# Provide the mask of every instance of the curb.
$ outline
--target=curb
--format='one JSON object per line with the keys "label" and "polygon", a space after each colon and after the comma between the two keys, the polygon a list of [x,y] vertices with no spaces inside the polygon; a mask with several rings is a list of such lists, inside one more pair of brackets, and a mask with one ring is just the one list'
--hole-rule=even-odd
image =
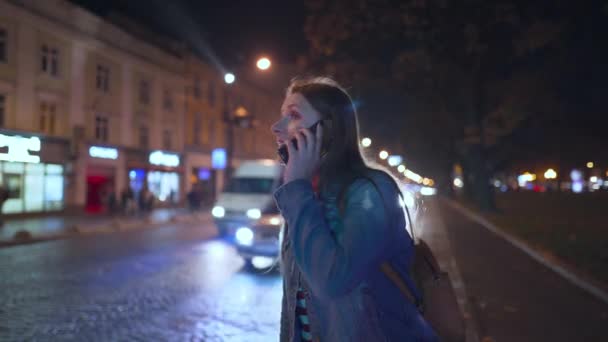
{"label": "curb", "polygon": [[476,213],[475,213],[456,202],[444,198],[445,203],[454,209],[457,210],[467,217],[508,242],[540,263],[566,279],[575,285],[585,290],[599,299],[608,304],[608,293],[580,277],[573,272],[543,256],[542,254],[530,247],[524,242],[509,234],[497,226]]}
{"label": "curb", "polygon": [[148,219],[144,219],[131,222],[119,219],[115,219],[108,225],[96,225],[95,228],[83,228],[87,226],[73,226],[65,228],[64,231],[69,231],[68,233],[64,232],[57,234],[33,237],[25,239],[16,239],[0,241],[0,248],[17,246],[71,238],[82,236],[86,236],[140,230],[154,228],[167,224],[176,223],[203,223],[212,217],[201,213],[192,213],[190,214],[178,214],[170,216],[168,220],[160,221],[153,221]]}

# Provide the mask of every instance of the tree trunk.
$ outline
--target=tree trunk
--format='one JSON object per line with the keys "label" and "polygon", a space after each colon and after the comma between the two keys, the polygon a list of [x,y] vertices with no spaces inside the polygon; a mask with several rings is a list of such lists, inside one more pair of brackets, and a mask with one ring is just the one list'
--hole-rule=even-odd
{"label": "tree trunk", "polygon": [[481,211],[495,211],[495,206],[494,191],[490,183],[490,175],[486,164],[485,151],[485,134],[483,128],[483,119],[486,112],[485,104],[486,96],[483,68],[479,65],[475,73],[473,88],[473,108],[467,116],[467,125],[465,129],[465,141],[468,144],[467,153],[468,164],[471,178],[473,199]]}

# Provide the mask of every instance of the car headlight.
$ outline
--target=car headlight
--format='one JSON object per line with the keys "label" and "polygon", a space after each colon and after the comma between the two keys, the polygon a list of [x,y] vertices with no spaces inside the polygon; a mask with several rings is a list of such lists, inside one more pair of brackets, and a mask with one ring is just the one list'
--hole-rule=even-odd
{"label": "car headlight", "polygon": [[258,209],[248,209],[246,213],[249,218],[254,219],[259,219],[261,216],[261,211]]}
{"label": "car headlight", "polygon": [[224,207],[220,206],[214,206],[212,210],[212,216],[217,217],[215,218],[220,218],[224,217],[225,213],[225,211]]}
{"label": "car headlight", "polygon": [[281,215],[264,215],[260,218],[259,223],[260,225],[269,226],[281,226],[283,222],[283,219]]}
{"label": "car headlight", "polygon": [[254,234],[253,232],[250,228],[246,227],[241,227],[239,228],[238,228],[235,234],[236,239],[237,243],[242,244],[240,245],[250,246],[253,244]]}

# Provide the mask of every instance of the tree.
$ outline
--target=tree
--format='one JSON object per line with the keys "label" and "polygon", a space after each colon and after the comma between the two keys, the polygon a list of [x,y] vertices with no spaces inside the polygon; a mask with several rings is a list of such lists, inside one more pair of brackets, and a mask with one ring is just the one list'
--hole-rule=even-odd
{"label": "tree", "polygon": [[[433,141],[432,145],[436,164],[443,169],[444,184],[454,162],[460,159],[466,172],[465,182],[473,199],[485,210],[493,209],[493,193],[489,185],[491,173],[488,152],[507,142],[514,131],[547,102],[537,100],[554,98],[551,91],[542,91],[543,96],[538,98],[531,96],[536,92],[522,93],[522,89],[549,89],[548,79],[543,79],[542,71],[553,52],[557,51],[564,26],[565,4],[558,1],[410,0],[405,1],[371,0],[347,1],[311,0],[307,2],[308,14],[305,31],[311,46],[310,59],[313,65],[352,83],[379,86],[395,86],[417,103],[417,111],[398,118],[399,123],[409,128],[409,134],[418,134],[421,141]],[[430,154],[426,145],[419,154]]]}

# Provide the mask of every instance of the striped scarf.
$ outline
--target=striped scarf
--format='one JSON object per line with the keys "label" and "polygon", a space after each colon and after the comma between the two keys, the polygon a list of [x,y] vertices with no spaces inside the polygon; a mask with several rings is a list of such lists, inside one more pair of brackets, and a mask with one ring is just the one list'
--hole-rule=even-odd
{"label": "striped scarf", "polygon": [[[297,291],[296,298],[297,296],[296,315],[300,321],[302,340],[305,341],[312,341],[311,329],[307,310],[305,295],[304,291],[300,285]],[[313,190],[317,196],[319,191],[320,178],[318,174],[311,179]]]}

